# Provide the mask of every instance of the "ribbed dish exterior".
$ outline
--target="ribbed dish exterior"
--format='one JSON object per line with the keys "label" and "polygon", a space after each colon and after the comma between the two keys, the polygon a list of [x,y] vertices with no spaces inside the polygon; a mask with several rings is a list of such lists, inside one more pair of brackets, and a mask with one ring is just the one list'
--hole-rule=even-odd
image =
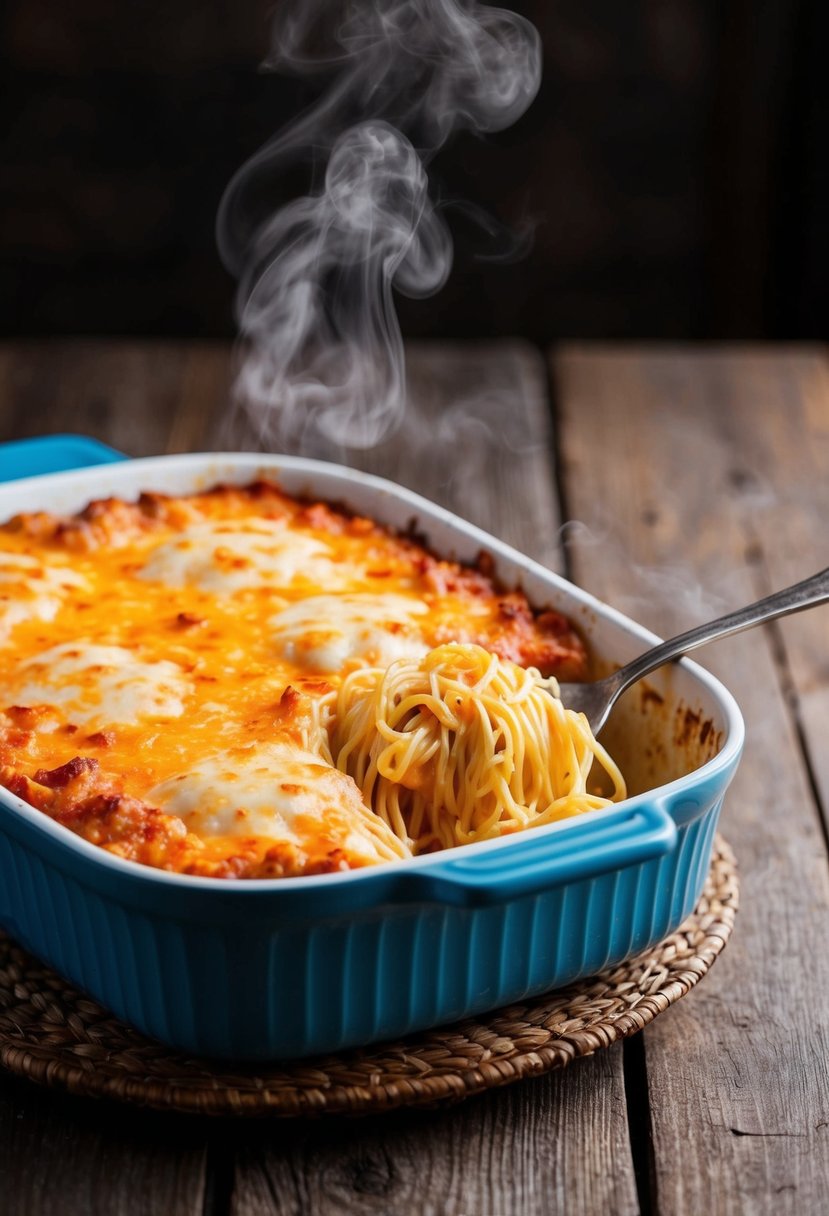
{"label": "ribbed dish exterior", "polygon": [[[743,743],[743,721],[729,693],[703,670],[685,661],[673,668],[673,701],[697,704],[721,735],[721,750],[695,770],[615,809],[572,820],[554,840],[558,824],[460,850],[407,862],[368,868],[353,876],[242,883],[191,880],[115,860],[0,789],[0,922],[14,937],[113,1012],[143,1032],[188,1052],[242,1060],[298,1057],[386,1039],[512,1003],[590,974],[643,950],[674,930],[695,907],[707,872],[724,792],[737,766]],[[485,550],[504,586],[522,585],[532,602],[560,609],[583,628],[595,653],[623,663],[658,640],[647,631],[483,532],[404,489],[364,474],[304,459],[260,454],[207,453],[129,461],[0,485],[0,519],[20,508],[75,511],[95,497],[136,495],[140,490],[185,493],[216,482],[240,483],[276,476],[286,491],[340,502],[402,530],[416,522],[436,550],[470,562]],[[117,458],[111,450],[90,453],[88,442],[56,435],[11,453],[0,477]]]}
{"label": "ribbed dish exterior", "polygon": [[186,1051],[216,1057],[258,1059],[300,1057],[391,1038],[515,1002],[597,972],[648,947],[678,927],[697,903],[708,870],[722,797],[679,828],[676,847],[662,857],[494,906],[468,908],[424,903],[383,904],[340,916],[326,914],[279,924],[268,920],[263,902],[251,899],[249,925],[208,923],[123,904],[115,891],[95,890],[21,841],[0,834],[1,920],[23,944],[140,1031]]}

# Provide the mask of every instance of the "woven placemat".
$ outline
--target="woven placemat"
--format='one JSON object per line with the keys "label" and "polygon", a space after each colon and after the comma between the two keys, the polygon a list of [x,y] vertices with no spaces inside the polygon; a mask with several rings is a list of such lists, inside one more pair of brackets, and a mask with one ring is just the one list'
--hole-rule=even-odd
{"label": "woven placemat", "polygon": [[88,1096],[101,1096],[163,1110],[218,1115],[263,1115],[286,1116],[377,1112],[401,1106],[436,1106],[454,1103],[479,1092],[562,1067],[639,1030],[684,995],[705,975],[730,938],[738,903],[738,877],[730,846],[718,837],[708,879],[697,908],[679,930],[653,948],[614,969],[539,998],[400,1041],[303,1061],[238,1069],[176,1053],[130,1029],[0,934],[0,1065],[36,1082]]}

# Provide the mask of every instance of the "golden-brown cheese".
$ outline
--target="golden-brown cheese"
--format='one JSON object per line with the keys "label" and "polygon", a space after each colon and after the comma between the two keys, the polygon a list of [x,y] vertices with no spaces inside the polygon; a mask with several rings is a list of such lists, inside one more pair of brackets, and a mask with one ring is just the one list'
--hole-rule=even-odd
{"label": "golden-brown cheese", "polygon": [[3,783],[82,835],[115,853],[183,872],[251,876],[306,873],[369,864],[402,853],[400,844],[362,803],[350,778],[331,770],[327,728],[333,692],[350,669],[416,656],[445,641],[474,641],[503,656],[565,678],[583,674],[584,648],[558,613],[533,614],[521,592],[502,593],[484,572],[436,559],[416,542],[324,504],[297,502],[266,482],[183,497],[143,496],[136,505],[107,499],[68,519],[42,513],[19,516],[0,530],[0,763]]}

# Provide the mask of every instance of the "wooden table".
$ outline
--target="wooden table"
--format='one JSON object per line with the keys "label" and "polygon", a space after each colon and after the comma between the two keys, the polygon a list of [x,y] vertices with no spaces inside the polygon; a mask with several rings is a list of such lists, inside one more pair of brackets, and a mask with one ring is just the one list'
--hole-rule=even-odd
{"label": "wooden table", "polygon": [[[710,648],[704,660],[736,693],[748,722],[747,754],[727,801],[723,827],[742,865],[742,906],[732,944],[700,987],[640,1035],[558,1073],[514,1086],[442,1113],[405,1113],[360,1121],[233,1124],[165,1116],[69,1098],[0,1075],[0,1207],[9,1216],[60,1212],[118,1214],[409,1213],[504,1216],[550,1213],[825,1213],[829,1208],[829,879],[826,810],[829,800],[829,610],[816,610]],[[409,358],[412,398],[427,419],[419,435],[364,455],[362,462],[442,502],[509,540],[660,632],[673,632],[829,565],[829,367],[822,350],[563,347],[548,357],[519,342],[481,346],[413,348]],[[217,447],[222,441],[230,352],[222,346],[84,342],[0,347],[0,438],[72,429],[95,435],[135,455]]]}

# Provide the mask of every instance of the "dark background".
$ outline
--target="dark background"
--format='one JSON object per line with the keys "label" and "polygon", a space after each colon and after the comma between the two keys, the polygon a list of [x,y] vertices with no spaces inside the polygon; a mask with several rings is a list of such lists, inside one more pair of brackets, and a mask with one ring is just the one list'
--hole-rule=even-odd
{"label": "dark background", "polygon": [[[829,91],[826,84],[829,7],[823,0],[518,0],[510,6],[532,18],[544,38],[545,74],[541,93],[528,114],[511,130],[481,142],[463,136],[442,153],[433,169],[441,197],[473,199],[509,225],[536,229],[531,254],[513,265],[481,259],[488,246],[462,216],[456,223],[458,254],[450,284],[433,300],[400,303],[405,333],[415,335],[521,334],[542,342],[564,337],[677,338],[824,338],[829,316]],[[213,231],[217,203],[233,170],[312,95],[308,85],[257,71],[267,50],[269,1],[142,0],[114,5],[110,0],[8,0],[2,23],[3,147],[0,325],[7,336],[82,333],[231,337],[233,282],[219,264]]]}

